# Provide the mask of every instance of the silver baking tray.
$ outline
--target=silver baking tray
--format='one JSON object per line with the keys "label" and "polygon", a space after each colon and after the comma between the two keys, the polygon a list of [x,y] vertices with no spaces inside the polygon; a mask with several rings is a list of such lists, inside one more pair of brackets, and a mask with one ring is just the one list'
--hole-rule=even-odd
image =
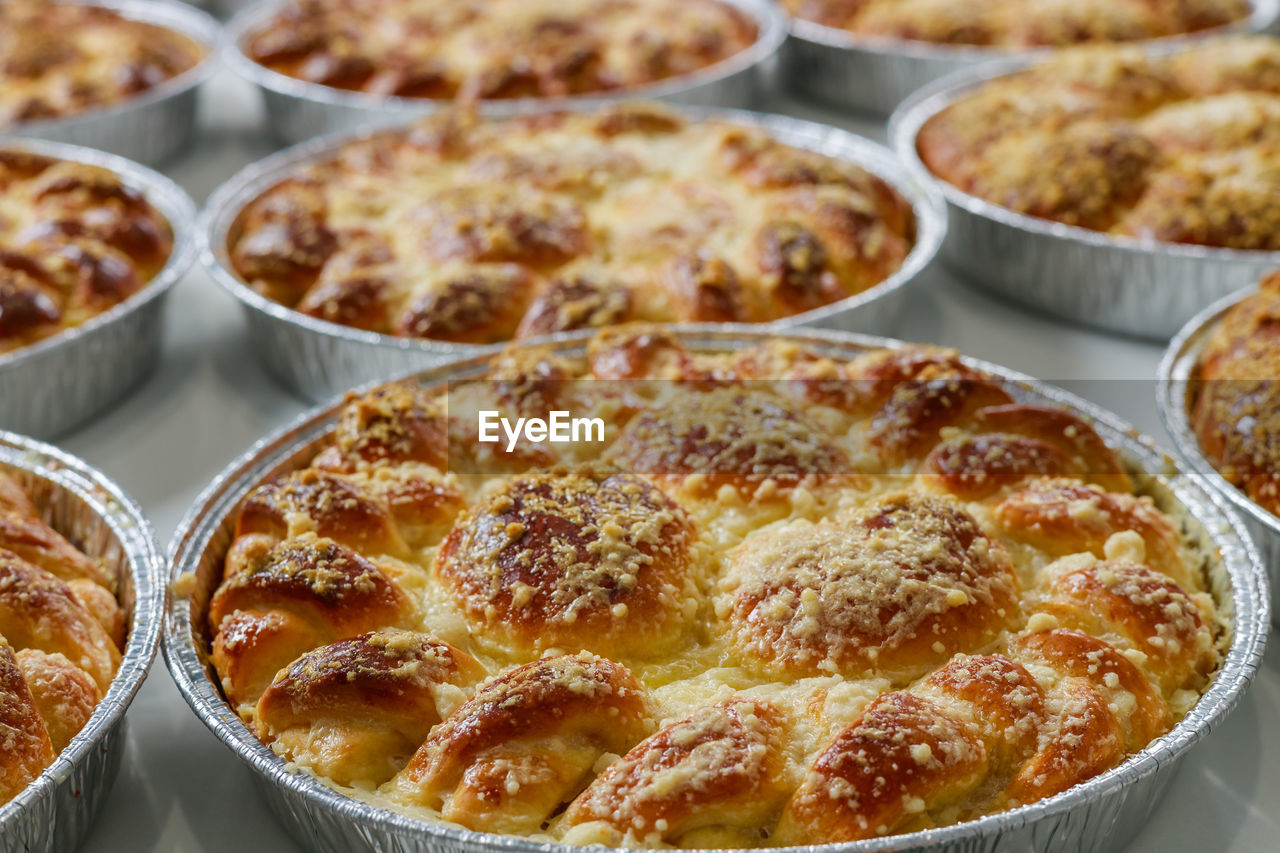
{"label": "silver baking tray", "polygon": [[0,432],[0,470],[24,487],[49,524],[89,555],[101,559],[117,578],[119,600],[128,620],[129,632],[118,673],[82,731],[66,747],[52,765],[14,799],[0,807],[0,851],[7,853],[68,853],[79,845],[106,801],[122,760],[125,743],[125,712],[140,687],[158,650],[164,603],[160,551],[151,527],[138,506],[108,479],[78,459],[49,446],[11,433]]}
{"label": "silver baking tray", "polygon": [[1157,401],[1163,423],[1172,438],[1177,453],[1191,469],[1232,504],[1252,535],[1270,575],[1274,604],[1280,604],[1280,519],[1253,501],[1242,491],[1219,474],[1203,453],[1188,417],[1189,387],[1202,353],[1218,323],[1236,303],[1257,291],[1255,286],[1237,292],[1217,301],[1187,323],[1169,345],[1158,369]]}
{"label": "silver baking tray", "polygon": [[[267,371],[289,389],[315,402],[370,380],[492,350],[492,347],[396,337],[360,330],[309,317],[257,294],[234,274],[227,249],[227,236],[243,207],[296,168],[330,158],[338,149],[354,140],[373,136],[377,130],[332,135],[277,153],[239,172],[211,196],[200,221],[201,260],[214,279],[243,304],[255,348]],[[764,129],[783,142],[855,163],[884,179],[912,205],[917,224],[916,244],[898,272],[864,293],[770,324],[775,327],[811,325],[868,333],[883,333],[892,328],[905,304],[909,285],[920,277],[935,256],[946,232],[946,210],[940,194],[930,183],[911,176],[887,149],[843,130],[784,117],[737,111],[684,107],[677,110],[689,119],[718,119]]]}
{"label": "silver baking tray", "polygon": [[0,356],[0,428],[47,438],[63,433],[93,417],[139,384],[159,360],[166,294],[188,269],[195,255],[195,206],[184,190],[163,175],[120,157],[81,147],[40,140],[0,137],[0,149],[13,148],[98,166],[118,174],[127,186],[139,191],[168,221],[175,237],[169,261],[145,287],[122,303],[82,324],[33,344]]}
{"label": "silver baking tray", "polygon": [[[1220,724],[1237,703],[1259,666],[1266,638],[1269,613],[1266,579],[1258,567],[1260,557],[1244,528],[1221,497],[1180,471],[1151,441],[1111,415],[1074,396],[991,364],[969,359],[970,364],[1009,380],[1013,394],[1028,400],[1064,405],[1082,413],[1132,468],[1151,474],[1150,491],[1157,501],[1183,516],[1188,533],[1221,559],[1209,574],[1211,591],[1233,623],[1224,663],[1203,698],[1172,730],[1115,769],[1056,796],[1022,808],[949,827],[834,846],[790,848],[790,853],[863,853],[925,849],[940,853],[1002,850],[1053,853],[1115,850],[1144,825],[1184,753]],[[335,425],[341,402],[335,399],[254,445],[203,492],[176,532],[169,549],[170,580],[187,595],[169,595],[165,633],[165,657],[179,689],[203,722],[253,770],[266,800],[292,837],[314,851],[446,851],[450,853],[578,853],[582,848],[532,842],[420,821],[344,796],[311,775],[295,772],[250,732],[224,698],[209,661],[205,628],[208,601],[221,576],[222,561],[234,533],[236,508],[251,489],[266,479],[306,465]],[[675,331],[687,345],[704,352],[730,351],[778,337],[778,333],[748,326],[678,326]],[[807,330],[787,335],[834,357],[849,358],[873,348],[902,346],[901,342],[865,336]],[[416,380],[428,386],[482,376],[489,358],[479,357],[419,373]],[[569,333],[548,339],[563,353],[582,353],[590,333]]]}
{"label": "silver baking tray", "polygon": [[943,261],[975,285],[1033,309],[1085,326],[1164,342],[1203,307],[1246,284],[1256,282],[1263,272],[1280,265],[1280,252],[1216,248],[1120,237],[1018,213],[967,193],[932,174],[919,157],[916,138],[926,121],[990,81],[1031,64],[1023,61],[1015,67],[1000,65],[960,72],[925,87],[903,102],[890,119],[889,136],[893,148],[917,180],[933,182],[947,198],[949,233],[940,253]]}
{"label": "silver baking tray", "polygon": [[61,118],[27,122],[0,129],[0,137],[15,135],[89,146],[147,164],[156,163],[186,149],[195,126],[198,87],[213,74],[217,67],[221,40],[220,24],[207,14],[184,4],[159,0],[58,0],[111,9],[130,19],[157,25],[182,33],[202,46],[206,56],[189,70],[127,101]]}
{"label": "silver baking tray", "polygon": [[[296,79],[271,70],[249,58],[243,49],[247,37],[283,8],[289,0],[264,0],[240,11],[227,24],[223,59],[230,68],[262,90],[270,130],[282,142],[295,143],[324,134],[375,123],[392,124],[451,105],[452,101],[377,95],[348,91]],[[630,99],[646,99],[701,106],[750,107],[761,86],[761,75],[786,38],[787,18],[772,0],[724,0],[753,17],[760,31],[754,46],[697,72],[648,85],[628,88],[606,95],[588,95],[559,98],[530,98],[498,99],[480,102],[477,109],[485,115],[509,115],[554,106],[578,108]]]}
{"label": "silver baking tray", "polygon": [[[779,74],[782,85],[794,94],[840,108],[885,117],[914,91],[948,74],[984,63],[1004,61],[1026,61],[1047,56],[1053,49],[1019,50],[974,46],[947,46],[918,41],[860,36],[844,30],[793,17],[789,37],[779,53]],[[1275,23],[1280,12],[1280,0],[1253,0],[1251,16],[1230,24],[1189,34],[1147,40],[1140,43],[1170,48],[1212,34],[1264,31]]]}

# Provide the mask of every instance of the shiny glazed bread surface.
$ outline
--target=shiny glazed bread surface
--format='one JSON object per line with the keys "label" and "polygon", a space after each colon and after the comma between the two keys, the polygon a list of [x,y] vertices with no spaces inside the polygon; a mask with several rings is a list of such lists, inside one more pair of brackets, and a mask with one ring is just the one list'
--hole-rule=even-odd
{"label": "shiny glazed bread surface", "polygon": [[156,25],[135,21],[107,8],[42,0],[8,0],[0,6],[0,129],[25,122],[62,118],[129,100],[190,69],[203,58],[206,50],[183,34]]}
{"label": "shiny glazed bread surface", "polygon": [[973,195],[1023,214],[1139,240],[1270,251],[1280,248],[1280,40],[1264,35],[1220,38],[1166,56],[1153,56],[1136,47],[1094,47],[1073,49],[1024,71],[995,79],[976,88],[926,122],[915,141],[921,158],[936,175]]}
{"label": "shiny glazed bread surface", "polygon": [[99,167],[47,157],[0,144],[0,355],[86,322],[141,290],[166,264],[173,246],[173,235],[168,222],[139,192],[125,185],[115,173]]}
{"label": "shiny glazed bread surface", "polygon": [[253,60],[288,76],[331,87],[388,96],[471,100],[561,96],[609,92],[687,75],[735,55],[756,42],[757,25],[746,13],[718,0],[394,0],[295,0],[247,37],[246,52]]}
{"label": "shiny glazed bread surface", "polygon": [[477,344],[632,321],[769,321],[826,305],[877,285],[899,268],[913,246],[915,225],[910,205],[885,182],[855,165],[779,143],[767,133],[719,121],[688,121],[656,105],[627,105],[592,113],[556,113],[494,122],[455,112],[430,119],[413,129],[346,145],[327,161],[300,168],[244,207],[228,238],[229,259],[240,278],[264,295],[315,318],[386,334]]}
{"label": "shiny glazed bread surface", "polygon": [[[655,326],[599,332],[581,358],[521,347],[494,358],[485,377],[432,389],[399,384],[349,398],[310,467],[259,485],[244,501],[208,625],[222,686],[243,717],[280,756],[385,807],[474,829],[582,844],[694,847],[748,847],[852,840],[957,822],[1047,797],[1115,766],[1180,720],[1213,677],[1224,627],[1204,586],[1207,558],[1190,545],[1181,522],[1156,507],[1090,425],[1065,409],[1025,404],[949,350],[916,346],[834,361],[783,339],[720,355],[690,351]],[[512,418],[563,410],[604,420],[603,440],[496,447],[476,442],[477,412],[492,409]],[[388,488],[416,481],[455,498],[393,508]]]}
{"label": "shiny glazed bread surface", "polygon": [[0,729],[4,748],[0,752],[0,803],[8,802],[41,774],[85,725],[119,667],[124,636],[124,616],[116,600],[113,582],[100,564],[79,551],[43,521],[20,487],[0,472]]}
{"label": "shiny glazed bread surface", "polygon": [[1280,274],[1271,274],[1260,281],[1258,291],[1231,308],[1213,331],[1197,365],[1188,416],[1205,455],[1219,473],[1267,511],[1280,516]]}

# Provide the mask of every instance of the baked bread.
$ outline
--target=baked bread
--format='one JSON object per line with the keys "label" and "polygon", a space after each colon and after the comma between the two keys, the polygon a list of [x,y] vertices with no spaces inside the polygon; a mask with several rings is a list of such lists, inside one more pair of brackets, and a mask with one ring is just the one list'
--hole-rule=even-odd
{"label": "baked bread", "polygon": [[1276,167],[1280,128],[1280,40],[1260,35],[1216,39],[1170,54],[1151,55],[1136,47],[1094,47],[1069,50],[1029,69],[990,80],[926,121],[915,141],[922,160],[936,175],[966,192],[1019,213],[1138,240],[1269,251],[1280,249],[1280,168]]}
{"label": "baked bread", "polygon": [[1188,419],[1206,458],[1223,477],[1267,511],[1280,516],[1280,334],[1280,274],[1273,273],[1262,278],[1258,290],[1231,308],[1213,330],[1194,370],[1189,397]]}
{"label": "baked bread", "polygon": [[[1013,391],[948,350],[916,345],[838,360],[781,339],[728,353],[695,353],[659,327],[619,327],[596,334],[583,355],[565,356],[546,348],[510,348],[479,378],[432,388],[396,384],[349,398],[309,466],[262,485],[247,497],[208,616],[214,664],[242,718],[282,757],[375,804],[468,828],[577,844],[715,848],[827,843],[942,825],[1036,801],[1112,768],[1165,732],[1193,706],[1217,669],[1225,624],[1205,586],[1208,561],[1084,419],[1060,408],[1017,402]],[[481,412],[533,419],[557,410],[602,419],[598,434],[564,442],[530,436],[531,447],[505,454],[479,441]],[[405,469],[454,489],[462,511],[421,524],[386,510],[381,481],[401,482]],[[342,487],[324,485],[333,470],[345,471]]]}
{"label": "baked bread", "polygon": [[745,12],[722,0],[291,0],[275,15],[247,35],[243,49],[251,59],[279,73],[317,84],[376,95],[414,98],[480,100],[601,94],[689,75],[749,48],[758,39],[757,25]]}
{"label": "baked bread", "polygon": [[125,185],[116,174],[100,167],[48,157],[0,144],[0,356],[80,324],[115,306],[144,287],[164,266],[173,248],[173,235],[168,222],[139,192]]}
{"label": "baked bread", "polygon": [[1247,18],[1253,9],[1247,0],[783,0],[784,7],[794,16],[862,36],[952,46],[977,46],[1029,49],[1099,42],[1123,42],[1182,35],[1227,25]]}
{"label": "baked bread", "polygon": [[633,104],[591,113],[553,113],[491,122],[458,112],[430,118],[416,128],[349,144],[325,162],[301,168],[245,206],[230,232],[227,249],[236,275],[260,293],[308,316],[384,334],[478,344],[636,320],[765,322],[820,307],[873,287],[897,270],[913,247],[915,223],[909,203],[882,180],[855,165],[780,143],[764,132],[717,120],[689,121],[659,106]]}
{"label": "baked bread", "polygon": [[124,616],[115,598],[113,582],[100,564],[80,552],[44,522],[19,485],[0,472],[0,728],[4,733],[4,748],[0,755],[0,803],[8,802],[43,772],[86,724],[120,666]]}
{"label": "baked bread", "polygon": [[0,129],[34,121],[65,118],[132,99],[185,72],[204,58],[206,50],[187,36],[164,27],[135,20],[106,7],[41,0],[8,0],[0,6]]}

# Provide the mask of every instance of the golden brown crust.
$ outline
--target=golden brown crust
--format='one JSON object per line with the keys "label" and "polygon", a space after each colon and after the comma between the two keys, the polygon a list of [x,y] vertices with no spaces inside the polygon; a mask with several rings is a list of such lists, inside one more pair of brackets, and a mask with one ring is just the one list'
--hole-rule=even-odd
{"label": "golden brown crust", "polygon": [[1257,291],[1229,310],[1213,331],[1197,365],[1188,416],[1203,453],[1218,472],[1267,511],[1280,516],[1280,381],[1280,273],[1264,276]]}
{"label": "golden brown crust", "polygon": [[[17,148],[0,145],[0,218],[5,227],[0,233],[0,355],[79,325],[124,300],[145,286],[167,262],[173,243],[171,227],[139,192],[126,186],[116,174],[99,167],[32,154]],[[10,4],[0,7],[0,22]],[[79,8],[57,4],[51,8]]]}
{"label": "golden brown crust", "polygon": [[1029,48],[1097,42],[1121,42],[1173,36],[1225,25],[1248,17],[1252,7],[1242,0],[1059,0],[840,0],[783,0],[783,5],[795,16],[861,35],[940,44]]}
{"label": "golden brown crust", "polygon": [[48,766],[88,721],[119,667],[124,639],[124,615],[112,591],[114,582],[102,565],[84,555],[40,519],[40,511],[17,483],[0,471],[0,805],[13,798]]}
{"label": "golden brown crust", "polygon": [[435,729],[391,787],[396,794],[413,802],[438,805],[445,818],[469,827],[515,831],[536,830],[580,785],[583,777],[603,753],[625,751],[648,732],[651,712],[646,690],[624,667],[602,658],[585,654],[536,661],[480,686],[475,696]]}
{"label": "golden brown crust", "polygon": [[[1199,565],[1205,560],[1085,419],[1062,409],[1017,402],[1023,395],[945,348],[910,347],[840,359],[787,339],[717,353],[686,348],[671,332],[648,326],[604,330],[581,349],[511,347],[475,379],[425,389],[401,384],[351,398],[309,467],[266,483],[245,502],[212,609],[213,661],[236,708],[280,756],[382,805],[476,829],[572,844],[714,848],[826,843],[956,823],[1050,795],[1116,766],[1185,715],[1213,676],[1224,626]],[[534,438],[498,452],[478,443],[478,410],[530,419],[559,409],[605,421],[598,439],[561,443]],[[360,571],[337,573],[330,602],[287,572],[263,571],[286,552],[323,546]],[[388,497],[411,480],[451,490],[450,511],[426,500],[421,524]],[[398,638],[411,659],[389,659],[372,637]],[[754,164],[752,180],[773,181],[782,167]]]}
{"label": "golden brown crust", "polygon": [[610,467],[592,467],[557,469],[517,479],[457,523],[441,547],[435,569],[482,641],[512,650],[517,655],[549,649],[583,649],[606,654],[635,654],[642,650],[659,651],[680,637],[689,612],[685,602],[698,593],[692,555],[693,526],[685,511],[647,480]]}
{"label": "golden brown crust", "polygon": [[307,652],[281,671],[262,695],[255,710],[258,735],[308,764],[317,772],[341,784],[380,784],[393,776],[432,729],[461,699],[462,689],[484,678],[485,668],[464,651],[420,633],[388,630],[364,634]]}
{"label": "golden brown crust", "polygon": [[1019,585],[1007,555],[957,503],[904,493],[886,497],[854,515],[781,529],[772,537],[756,537],[730,557],[721,586],[726,591],[720,604],[734,648],[747,660],[785,678],[834,672],[848,675],[881,674],[895,681],[907,680],[963,651],[982,647],[1017,620]]}
{"label": "golden brown crust", "polygon": [[49,735],[12,647],[4,638],[0,637],[0,723],[3,727],[3,758],[0,762],[0,802],[8,802],[34,780],[54,760],[55,754]]}
{"label": "golden brown crust", "polygon": [[59,754],[89,720],[101,696],[101,692],[88,673],[58,652],[52,654],[32,648],[25,648],[17,653],[16,658],[36,706],[43,720],[55,752]]}
{"label": "golden brown crust", "polygon": [[745,50],[757,40],[757,24],[735,6],[716,0],[495,0],[488,2],[443,0],[294,0],[247,38],[247,55],[277,72],[321,85],[379,95],[419,98],[479,100],[597,94],[643,85],[693,73]]}
{"label": "golden brown crust", "polygon": [[567,826],[591,823],[606,824],[616,840],[642,840],[646,845],[703,846],[704,840],[738,838],[754,841],[767,831],[788,791],[785,756],[788,724],[784,712],[767,702],[738,700],[696,709],[691,715],[669,723],[612,764],[571,804],[564,819]]}
{"label": "golden brown crust", "polygon": [[878,284],[897,270],[914,245],[915,225],[910,204],[885,182],[852,164],[786,145],[765,133],[718,121],[689,121],[656,105],[629,104],[586,113],[557,113],[489,122],[464,113],[445,113],[407,132],[393,132],[343,147],[329,162],[304,167],[245,206],[227,244],[235,272],[260,293],[311,316],[386,334],[478,344],[639,320],[770,321],[832,303]]}
{"label": "golden brown crust", "polygon": [[1264,36],[1219,39],[1169,56],[1153,56],[1131,47],[1084,48],[1067,52],[1029,70],[992,80],[928,120],[916,140],[920,155],[934,173],[967,192],[1020,213],[1141,240],[1258,250],[1280,250],[1280,205],[1275,201],[1280,172],[1275,165],[1280,129],[1280,42]]}
{"label": "golden brown crust", "polygon": [[209,622],[214,635],[213,660],[222,676],[224,688],[237,704],[255,704],[279,670],[305,652],[338,639],[406,621],[413,606],[400,587],[373,563],[333,541],[309,533],[256,551],[253,559],[219,585],[209,605]]}
{"label": "golden brown crust", "polygon": [[204,49],[186,36],[164,27],[132,20],[111,9],[89,5],[51,3],[40,0],[10,0],[0,7],[0,127],[70,116],[132,99],[193,67],[204,55]]}

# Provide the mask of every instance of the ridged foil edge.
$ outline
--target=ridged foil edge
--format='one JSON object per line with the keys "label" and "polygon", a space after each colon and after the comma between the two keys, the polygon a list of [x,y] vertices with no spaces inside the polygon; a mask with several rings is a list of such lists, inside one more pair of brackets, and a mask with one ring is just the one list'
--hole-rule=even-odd
{"label": "ridged foil edge", "polygon": [[[1017,849],[1054,853],[1112,850],[1123,844],[1147,821],[1184,753],[1215,728],[1238,703],[1260,664],[1267,636],[1269,605],[1258,552],[1241,523],[1218,496],[1190,476],[1173,469],[1169,457],[1150,440],[1114,416],[1077,397],[1015,372],[973,359],[967,363],[1009,380],[1030,396],[1069,406],[1085,415],[1126,460],[1154,476],[1163,489],[1202,528],[1191,532],[1216,547],[1222,558],[1212,582],[1219,600],[1234,619],[1231,640],[1221,669],[1200,702],[1170,732],[1115,769],[1056,796],[1028,806],[954,826],[852,843],[784,848],[789,853],[864,853],[929,849],[935,853],[957,853]],[[311,775],[295,772],[256,739],[223,698],[203,647],[203,615],[219,568],[215,550],[229,545],[235,509],[247,491],[269,474],[300,466],[332,427],[340,401],[334,399],[259,442],[225,469],[203,492],[179,526],[169,546],[170,578],[194,589],[189,598],[169,597],[165,631],[165,659],[183,696],[210,730],[255,771],[266,801],[294,838],[316,851],[435,851],[439,853],[579,853],[580,848],[469,831],[416,820],[343,796]],[[696,349],[732,350],[777,337],[778,332],[741,325],[675,326],[677,336]],[[845,358],[871,348],[903,346],[902,342],[860,335],[806,330],[788,336]],[[478,376],[487,362],[484,356],[429,370],[417,377],[426,384]],[[581,352],[591,333],[568,333],[534,342],[558,344],[563,350]]]}
{"label": "ridged foil edge", "polygon": [[104,557],[117,568],[118,596],[129,620],[130,630],[118,672],[84,728],[41,776],[10,802],[0,806],[0,851],[7,853],[68,853],[78,846],[107,799],[121,762],[124,743],[125,713],[148,672],[159,645],[164,603],[160,550],[151,527],[138,505],[110,480],[74,456],[16,434],[0,431],[0,469],[14,476],[33,493],[37,505],[45,509],[53,526],[92,556]]}
{"label": "ridged foil edge", "polygon": [[173,181],[155,171],[118,156],[78,146],[21,137],[0,137],[0,148],[14,147],[53,157],[98,166],[116,173],[128,186],[139,191],[168,220],[175,239],[167,264],[138,293],[85,323],[18,350],[0,356],[0,428],[46,439],[64,433],[104,410],[143,381],[160,358],[166,295],[188,269],[196,256],[196,207],[186,192]]}
{"label": "ridged foil edge", "polygon": [[1015,65],[999,64],[953,74],[919,90],[903,102],[889,120],[889,142],[907,168],[918,180],[931,182],[946,197],[950,228],[940,253],[944,262],[971,284],[1029,308],[1085,326],[1163,342],[1206,305],[1258,279],[1266,270],[1280,266],[1280,251],[1256,251],[1140,241],[1024,215],[969,194],[933,174],[922,161],[916,147],[917,134],[929,119],[991,80],[1027,67],[1024,61]]}
{"label": "ridged foil edge", "polygon": [[[345,144],[389,130],[385,128],[334,134],[280,152],[251,165],[224,183],[210,198],[197,226],[201,262],[214,280],[242,303],[256,352],[267,371],[284,386],[313,402],[379,377],[492,351],[494,347],[407,339],[363,331],[306,316],[257,294],[235,275],[226,250],[226,235],[242,208],[293,168],[326,159]],[[715,119],[763,129],[783,142],[860,165],[883,179],[911,203],[917,225],[916,244],[900,269],[880,284],[847,299],[765,325],[774,329],[806,325],[869,333],[883,333],[896,322],[910,289],[931,264],[948,229],[945,205],[933,182],[923,182],[908,172],[888,149],[843,130],[781,116],[722,109],[679,107],[676,112],[692,120]]]}
{"label": "ridged foil edge", "polygon": [[[264,0],[241,10],[227,23],[223,52],[224,64],[262,91],[270,130],[282,142],[295,143],[330,133],[366,126],[397,124],[409,117],[428,114],[451,105],[451,101],[380,96],[346,91],[293,78],[268,69],[249,58],[240,47],[245,37],[283,6],[289,0]],[[579,109],[627,100],[646,99],[698,106],[750,107],[762,86],[762,78],[787,36],[787,18],[772,0],[723,0],[753,17],[760,31],[755,45],[703,70],[645,86],[631,87],[611,94],[481,101],[477,108],[481,114],[496,116],[519,114],[553,107]]]}
{"label": "ridged foil edge", "polygon": [[[832,106],[876,116],[887,116],[914,91],[951,73],[981,65],[1003,62],[1025,63],[1046,57],[1053,49],[1027,50],[1003,50],[994,48],[934,45],[924,42],[870,38],[802,19],[792,18],[790,34],[779,55],[780,82],[795,95]],[[1135,42],[1161,49],[1173,49],[1202,38],[1237,32],[1265,32],[1276,23],[1280,8],[1278,0],[1252,0],[1252,14],[1238,22],[1195,33]]]}
{"label": "ridged foil edge", "polygon": [[1243,299],[1256,293],[1256,285],[1236,292],[1214,303],[1188,322],[1172,341],[1163,356],[1157,372],[1156,400],[1162,421],[1178,455],[1204,482],[1205,486],[1224,496],[1235,508],[1252,535],[1261,553],[1264,566],[1268,569],[1272,593],[1273,615],[1280,627],[1280,539],[1280,519],[1260,506],[1234,485],[1222,477],[1203,453],[1188,416],[1188,383],[1215,328],[1229,310]]}
{"label": "ridged foil edge", "polygon": [[161,0],[58,0],[112,9],[127,18],[157,25],[179,32],[200,44],[206,51],[205,57],[188,71],[120,104],[61,118],[23,123],[0,130],[0,140],[6,137],[36,138],[95,148],[146,164],[155,164],[186,148],[195,126],[198,87],[217,70],[221,48],[221,25],[209,15],[189,5]]}

